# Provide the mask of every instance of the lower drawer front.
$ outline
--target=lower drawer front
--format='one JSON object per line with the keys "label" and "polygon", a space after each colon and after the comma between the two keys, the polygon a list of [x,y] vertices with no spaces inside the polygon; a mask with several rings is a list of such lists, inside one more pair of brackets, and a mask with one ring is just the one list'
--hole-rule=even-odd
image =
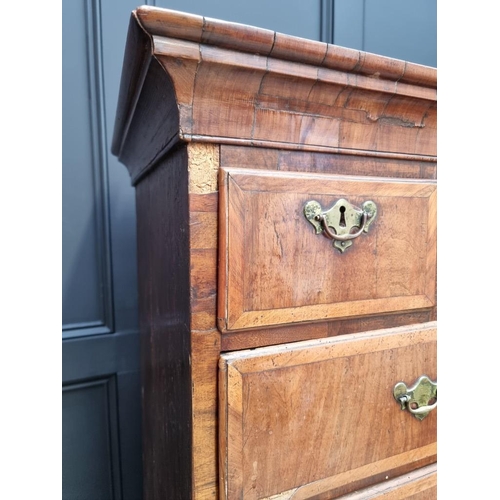
{"label": "lower drawer front", "polygon": [[405,473],[431,463],[436,460],[436,409],[420,420],[399,405],[392,394],[396,383],[403,382],[410,388],[423,374],[436,381],[436,323],[425,324],[310,341],[226,354],[221,356],[220,375],[220,464],[222,497],[229,499],[292,499],[321,498],[327,492],[338,491],[338,496]]}

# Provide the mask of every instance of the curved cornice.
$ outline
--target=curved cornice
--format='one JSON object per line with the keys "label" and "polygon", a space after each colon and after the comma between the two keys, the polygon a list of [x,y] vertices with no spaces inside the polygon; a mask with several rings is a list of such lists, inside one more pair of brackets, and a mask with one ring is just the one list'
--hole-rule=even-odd
{"label": "curved cornice", "polygon": [[[248,144],[289,149],[330,150],[345,152],[360,150],[389,155],[415,155],[432,158],[436,156],[436,69],[373,54],[282,34],[267,30],[159,8],[139,7],[133,14],[128,37],[112,151],[130,168],[122,151],[130,139],[131,124],[145,113],[138,113],[141,101],[152,101],[145,94],[145,83],[150,79],[147,92],[156,91],[157,106],[166,108],[156,118],[156,126],[164,129],[151,132],[157,140],[152,154],[140,161],[153,162],[178,140]],[[163,78],[153,69],[158,63],[166,72]],[[131,170],[143,172],[147,165],[135,165]],[[168,118],[163,114],[168,108],[171,112]]]}
{"label": "curved cornice", "polygon": [[173,38],[221,48],[310,65],[356,74],[436,88],[437,80],[437,73],[435,68],[420,65],[353,49],[278,33],[270,30],[169,10],[143,6],[136,10],[137,18],[146,31],[152,36]]}

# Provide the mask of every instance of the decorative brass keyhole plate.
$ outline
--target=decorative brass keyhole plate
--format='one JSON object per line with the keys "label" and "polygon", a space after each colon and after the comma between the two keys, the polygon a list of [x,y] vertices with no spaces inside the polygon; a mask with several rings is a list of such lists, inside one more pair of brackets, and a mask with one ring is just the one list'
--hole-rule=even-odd
{"label": "decorative brass keyhole plate", "polygon": [[430,411],[437,407],[437,382],[434,382],[425,375],[422,375],[412,387],[407,387],[403,381],[396,384],[393,390],[394,399],[401,405],[402,410],[407,410],[415,416],[418,420],[422,420],[428,415]]}
{"label": "decorative brass keyhole plate", "polygon": [[[333,246],[342,253],[352,245],[352,240],[363,233],[367,233],[376,216],[377,212],[376,204],[372,201],[368,201],[364,202],[361,209],[354,206],[345,199],[339,199],[329,210],[324,211],[319,203],[313,200],[306,203],[304,207],[304,214],[307,219],[315,228],[317,234],[322,234],[333,241]],[[353,232],[356,227],[359,230]]]}

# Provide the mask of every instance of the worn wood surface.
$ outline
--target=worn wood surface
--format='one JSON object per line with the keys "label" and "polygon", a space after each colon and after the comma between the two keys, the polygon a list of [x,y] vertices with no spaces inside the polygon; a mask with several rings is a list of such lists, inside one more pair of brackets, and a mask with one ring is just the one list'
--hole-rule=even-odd
{"label": "worn wood surface", "polygon": [[217,269],[218,227],[218,185],[219,149],[217,145],[194,143],[188,143],[189,173],[190,235],[191,269],[191,330],[209,331],[216,328]]}
{"label": "worn wood surface", "polygon": [[225,145],[220,146],[220,166],[230,168],[243,168],[332,174],[402,178],[436,179],[436,159],[432,157],[423,157],[407,155],[397,155],[378,152],[351,151],[350,154],[343,154],[309,151],[293,151],[268,148]]}
{"label": "worn wood surface", "polygon": [[218,364],[220,349],[220,334],[216,329],[206,332],[192,331],[191,336],[192,341],[191,348],[192,410],[193,447],[192,451],[193,469],[192,483],[193,489],[192,498],[196,500],[217,498],[218,459],[217,390]]}
{"label": "worn wood surface", "polygon": [[[372,494],[369,489],[372,486],[378,485],[383,488],[384,483],[400,481],[403,477],[413,477],[413,474],[419,474],[428,467],[437,468],[436,458],[435,454],[394,468],[389,471],[377,473],[373,476],[360,477],[342,486],[335,486],[330,490],[317,493],[318,485],[321,489],[328,488],[328,482],[319,482],[314,486],[307,486],[302,490],[302,494],[309,500],[322,500],[343,499],[352,492]],[[424,490],[416,494],[418,499],[423,500],[436,500],[436,490],[428,483],[435,480],[431,479],[420,485]],[[405,495],[405,488],[391,492],[393,495],[401,494]],[[428,485],[430,489],[426,489]],[[410,497],[414,500],[410,493]]]}
{"label": "worn wood surface", "polygon": [[385,481],[372,487],[344,496],[343,500],[437,500],[437,465],[433,464],[391,480]]}
{"label": "worn wood surface", "polygon": [[[124,130],[125,137],[115,139],[115,151],[121,162],[126,165],[131,176],[132,183],[135,184],[167,154],[179,141],[178,126],[178,109],[175,102],[167,96],[173,95],[173,89],[170,79],[158,62],[154,59],[148,59],[142,64],[145,66],[142,84],[139,92],[135,95],[133,115],[128,117]],[[162,133],[157,133],[160,128]],[[147,141],[147,147],[143,144]]]}
{"label": "worn wood surface", "polygon": [[218,455],[217,390],[218,362],[221,349],[221,334],[216,328],[217,262],[217,231],[219,146],[210,144],[189,143],[187,147],[188,165],[190,260],[191,350],[193,452],[193,473],[192,477],[193,493],[193,500],[215,499],[218,495]]}
{"label": "worn wood surface", "polygon": [[[338,71],[256,54],[238,52],[217,46],[153,36],[154,53],[171,77],[175,88],[183,89],[176,93],[180,112],[180,130],[182,139],[213,142],[251,144],[256,142],[273,147],[293,149],[315,146],[342,150],[357,149],[434,156],[436,152],[436,94],[433,88],[370,77],[358,74],[353,79]],[[321,44],[324,51],[327,44]]]}
{"label": "worn wood surface", "polygon": [[254,54],[256,53],[286,60],[321,66],[326,68],[366,75],[375,78],[384,78],[405,83],[414,83],[432,87],[436,85],[436,69],[360,51],[286,35],[261,28],[234,23],[186,13],[152,7],[142,6],[136,12],[138,19],[146,31],[153,35],[183,39]]}
{"label": "worn wood surface", "polygon": [[188,232],[187,159],[186,148],[182,147],[157,166],[136,188],[138,255],[139,301],[141,349],[143,456],[144,463],[143,470],[144,498],[150,500],[178,499],[185,500],[191,497],[192,455],[192,435],[191,372],[190,363],[191,341],[189,325],[189,236]]}
{"label": "worn wood surface", "polygon": [[[219,282],[220,286],[218,314],[220,327],[223,331],[382,313],[427,308],[435,305],[436,240],[435,205],[435,184],[431,182],[362,178],[231,169],[221,169],[221,188],[227,201],[225,206],[221,204],[220,221],[220,235],[227,240],[226,247],[220,246]],[[352,241],[353,245],[342,254],[332,247],[331,241],[315,232],[313,227],[303,216],[305,202],[316,199],[326,211],[341,197],[360,208],[364,201],[371,200],[377,204],[378,214],[369,232]]]}
{"label": "worn wood surface", "polygon": [[334,320],[322,322],[287,324],[272,328],[252,329],[235,332],[225,332],[221,339],[221,351],[232,351],[292,342],[361,332],[427,322],[435,319],[432,310],[422,310],[422,311],[388,314],[343,320]]}
{"label": "worn wood surface", "polygon": [[266,498],[292,490],[293,494],[282,498],[306,498],[381,473],[435,456],[436,452],[436,411],[431,412],[424,421],[419,421],[406,411],[402,411],[392,395],[392,389],[399,380],[412,383],[423,373],[436,380],[436,337],[435,322],[420,325],[377,331],[226,354],[221,357],[220,391],[222,395],[219,418],[226,434],[221,462],[224,467],[221,471],[228,498]]}
{"label": "worn wood surface", "polygon": [[[112,150],[127,164],[134,161],[134,152],[122,150],[124,146],[131,147],[136,140],[140,113],[153,113],[147,132],[142,130],[138,137],[158,145],[147,166],[128,167],[133,175],[143,175],[135,170],[149,168],[157,154],[165,154],[178,140],[314,151],[344,154],[360,151],[366,156],[394,155],[430,158],[436,157],[436,69],[415,64],[251,27],[143,5],[134,12],[130,32],[135,44],[125,55],[124,70]],[[153,79],[147,75],[160,63],[169,77]],[[150,108],[148,99],[152,92],[162,97],[156,101],[163,109]],[[141,151],[133,146],[136,155]]]}

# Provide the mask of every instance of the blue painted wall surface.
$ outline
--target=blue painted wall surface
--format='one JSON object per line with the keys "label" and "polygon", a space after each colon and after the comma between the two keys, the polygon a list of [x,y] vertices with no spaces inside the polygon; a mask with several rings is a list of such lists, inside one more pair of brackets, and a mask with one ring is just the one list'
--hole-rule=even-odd
{"label": "blue painted wall surface", "polygon": [[437,67],[437,5],[436,0],[405,1],[397,0],[334,0],[334,15],[333,40],[335,44],[405,60],[433,67]]}

